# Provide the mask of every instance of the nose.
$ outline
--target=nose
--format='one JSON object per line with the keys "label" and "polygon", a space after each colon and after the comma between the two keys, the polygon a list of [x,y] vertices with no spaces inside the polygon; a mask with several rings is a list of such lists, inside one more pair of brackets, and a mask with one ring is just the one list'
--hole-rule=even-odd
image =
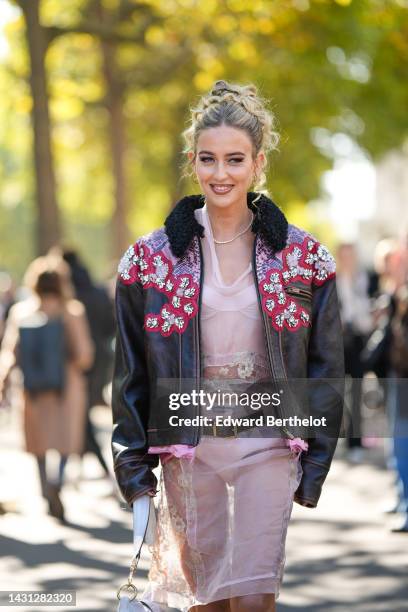
{"label": "nose", "polygon": [[224,162],[220,161],[215,163],[214,170],[213,179],[218,182],[219,180],[220,184],[227,176],[227,171]]}

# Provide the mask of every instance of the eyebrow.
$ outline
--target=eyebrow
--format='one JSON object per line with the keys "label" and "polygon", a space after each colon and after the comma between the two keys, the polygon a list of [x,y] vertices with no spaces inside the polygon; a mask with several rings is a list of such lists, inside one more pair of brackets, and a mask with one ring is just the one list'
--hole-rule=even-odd
{"label": "eyebrow", "polygon": [[[245,156],[245,153],[238,151],[237,152],[227,153],[226,156],[239,155]],[[203,151],[199,151],[199,154],[205,154],[214,155],[211,151],[201,150]]]}

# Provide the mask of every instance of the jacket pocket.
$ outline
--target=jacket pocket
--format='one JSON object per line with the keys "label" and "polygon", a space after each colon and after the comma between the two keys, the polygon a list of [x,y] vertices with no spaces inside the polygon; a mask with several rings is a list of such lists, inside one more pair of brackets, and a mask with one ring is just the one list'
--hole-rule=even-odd
{"label": "jacket pocket", "polygon": [[288,286],[284,288],[286,293],[291,296],[301,298],[299,299],[304,299],[310,302],[312,301],[312,291],[306,288],[302,288],[297,286]]}

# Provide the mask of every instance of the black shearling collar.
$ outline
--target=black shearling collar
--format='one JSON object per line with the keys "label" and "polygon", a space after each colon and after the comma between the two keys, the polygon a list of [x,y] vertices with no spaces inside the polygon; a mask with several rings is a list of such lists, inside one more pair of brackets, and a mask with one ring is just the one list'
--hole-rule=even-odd
{"label": "black shearling collar", "polygon": [[[177,257],[181,258],[185,253],[195,235],[203,237],[205,228],[195,219],[194,210],[204,206],[204,196],[200,194],[187,196],[179,200],[165,221],[164,225],[172,253]],[[288,233],[288,223],[284,214],[276,204],[268,197],[263,194],[253,205],[252,201],[260,194],[253,192],[248,192],[247,204],[254,214],[254,220],[250,229],[255,233],[259,233],[275,252],[282,250],[286,246]]]}

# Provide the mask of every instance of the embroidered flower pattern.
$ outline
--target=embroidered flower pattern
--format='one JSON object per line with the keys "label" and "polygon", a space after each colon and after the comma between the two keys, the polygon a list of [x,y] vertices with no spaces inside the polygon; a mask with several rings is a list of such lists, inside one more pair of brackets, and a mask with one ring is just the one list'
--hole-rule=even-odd
{"label": "embroidered flower pattern", "polygon": [[254,352],[243,351],[225,354],[203,354],[203,364],[204,378],[208,381],[222,379],[244,379],[247,381],[263,378],[269,375],[269,366],[268,359],[263,355]]}
{"label": "embroidered flower pattern", "polygon": [[221,376],[228,376],[230,372],[230,368],[228,366],[224,366],[219,368],[219,372]]}
{"label": "embroidered flower pattern", "polygon": [[254,353],[249,353],[244,356],[236,363],[238,376],[241,378],[247,378],[253,374],[255,363],[255,357]]}
{"label": "embroidered flower pattern", "polygon": [[134,246],[129,246],[129,247],[123,256],[119,264],[118,268],[118,272],[121,278],[125,284],[132,284],[138,280],[137,257]]}
{"label": "embroidered flower pattern", "polygon": [[186,525],[185,522],[179,513],[176,505],[169,502],[168,509],[169,507],[169,512],[172,526],[175,531],[179,533],[185,533],[186,529]]}
{"label": "embroidered flower pattern", "polygon": [[285,287],[290,283],[300,281],[307,285],[320,285],[335,274],[335,263],[334,259],[326,247],[307,237],[300,243],[293,243],[282,251],[282,269],[274,269],[266,271],[266,277],[260,284],[260,291],[263,296],[262,303],[264,309],[270,318],[274,328],[279,331],[285,327],[290,330],[295,330],[302,326],[306,327],[311,324],[310,315],[295,299],[287,294]]}
{"label": "embroidered flower pattern", "polygon": [[174,332],[183,333],[187,327],[189,319],[195,316],[198,310],[197,300],[198,296],[198,284],[194,282],[190,274],[184,274],[177,276],[173,274],[173,266],[171,262],[161,251],[152,255],[146,245],[137,246],[137,244],[128,248],[119,265],[118,271],[123,283],[130,284],[139,281],[144,288],[153,287],[168,296],[168,302],[164,304],[158,314],[148,313],[145,317],[144,326],[147,331],[160,332],[162,336],[167,336]]}
{"label": "embroidered flower pattern", "polygon": [[[308,285],[321,285],[329,278],[335,276],[335,262],[328,249],[309,236],[304,238],[302,242],[294,242],[282,251],[282,267],[269,269],[263,274],[268,259],[265,252],[261,264],[263,280],[259,284],[263,308],[271,319],[273,327],[278,331],[284,328],[295,330],[302,326],[311,326],[310,313],[293,297],[288,295],[286,288],[289,284],[298,281]],[[173,264],[164,254],[162,250],[152,253],[146,244],[136,244],[128,248],[119,264],[118,271],[123,284],[131,284],[137,281],[145,288],[153,287],[168,296],[168,300],[162,307],[159,313],[148,313],[145,317],[144,326],[147,331],[158,332],[165,337],[174,332],[182,333],[186,330],[189,320],[197,314],[199,286],[189,272],[173,274]],[[241,367],[242,378],[249,376],[249,363]],[[193,274],[197,266],[193,265]]]}

